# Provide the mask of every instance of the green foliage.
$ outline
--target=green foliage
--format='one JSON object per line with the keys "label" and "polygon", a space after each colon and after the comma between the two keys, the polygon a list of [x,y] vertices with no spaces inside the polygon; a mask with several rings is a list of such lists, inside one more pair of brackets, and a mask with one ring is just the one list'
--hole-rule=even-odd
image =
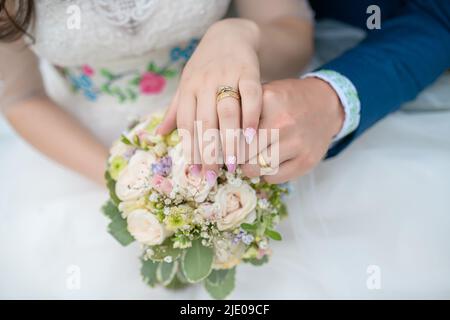
{"label": "green foliage", "polygon": [[253,224],[243,223],[240,226],[244,231],[252,233],[256,231],[257,230],[257,226]]}
{"label": "green foliage", "polygon": [[209,247],[203,246],[200,239],[192,241],[192,246],[186,250],[182,257],[181,263],[183,272],[189,282],[193,283],[198,282],[206,278],[210,274],[212,267],[214,253],[213,249]]}
{"label": "green foliage", "polygon": [[170,284],[174,278],[177,272],[178,266],[178,261],[173,261],[169,263],[163,261],[158,264],[157,270],[156,274],[158,282],[159,282],[163,285],[166,286]]}
{"label": "green foliage", "polygon": [[176,76],[177,75],[177,71],[172,69],[163,69],[165,70],[161,70],[161,75],[167,78],[172,78]]}
{"label": "green foliage", "polygon": [[205,279],[204,284],[205,288],[211,296],[215,299],[225,299],[233,290],[235,286],[235,268],[230,269],[222,270],[216,270],[212,271],[209,277]]}
{"label": "green foliage", "polygon": [[127,229],[127,224],[125,219],[123,219],[117,207],[112,201],[108,201],[102,208],[104,214],[111,219],[111,221],[108,226],[108,231],[120,244],[124,246],[128,245],[134,241],[134,239]]}
{"label": "green foliage", "polygon": [[181,252],[182,251],[178,248],[174,248],[173,245],[173,241],[169,238],[168,238],[160,245],[154,246],[152,247],[153,253],[151,256],[152,260],[160,262],[166,257],[169,256],[173,259],[171,260],[174,261],[180,256]]}
{"label": "green foliage", "polygon": [[265,235],[269,237],[274,240],[279,241],[283,240],[282,239],[282,238],[281,234],[274,230],[266,229],[265,231]]}
{"label": "green foliage", "polygon": [[114,75],[109,71],[106,69],[101,69],[100,72],[101,75],[109,80],[110,80],[114,79]]}
{"label": "green foliage", "polygon": [[249,259],[245,259],[244,262],[249,263],[255,266],[260,266],[268,262],[269,260],[268,256],[266,255],[261,258],[262,259],[253,258]]}
{"label": "green foliage", "polygon": [[106,171],[105,174],[105,178],[107,187],[109,191],[110,198],[114,205],[116,206],[120,203],[120,199],[117,196],[115,192],[115,189],[116,183],[109,173],[109,171]]}

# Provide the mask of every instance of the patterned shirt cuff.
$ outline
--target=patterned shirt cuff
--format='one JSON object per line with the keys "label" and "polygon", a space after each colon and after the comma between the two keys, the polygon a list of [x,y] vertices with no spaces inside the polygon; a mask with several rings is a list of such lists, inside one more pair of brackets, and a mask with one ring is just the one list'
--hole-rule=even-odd
{"label": "patterned shirt cuff", "polygon": [[335,143],[352,132],[358,127],[360,120],[360,102],[356,88],[349,79],[336,71],[328,70],[319,70],[319,71],[308,73],[301,78],[315,77],[327,82],[336,92],[344,109],[345,115],[345,119],[342,127],[340,131],[333,139],[332,143]]}

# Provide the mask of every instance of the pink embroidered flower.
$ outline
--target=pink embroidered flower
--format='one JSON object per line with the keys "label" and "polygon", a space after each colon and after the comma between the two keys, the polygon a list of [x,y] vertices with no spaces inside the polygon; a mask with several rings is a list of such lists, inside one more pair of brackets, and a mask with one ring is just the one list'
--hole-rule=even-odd
{"label": "pink embroidered flower", "polygon": [[93,76],[94,72],[94,69],[92,68],[88,65],[83,65],[82,67],[82,71],[85,75],[90,77]]}
{"label": "pink embroidered flower", "polygon": [[164,77],[158,74],[151,72],[147,72],[142,75],[142,76],[139,84],[141,93],[149,95],[150,94],[156,94],[161,92],[165,86],[166,81]]}
{"label": "pink embroidered flower", "polygon": [[167,194],[170,194],[173,188],[172,183],[166,178],[160,175],[154,175],[152,179],[152,186],[159,192]]}

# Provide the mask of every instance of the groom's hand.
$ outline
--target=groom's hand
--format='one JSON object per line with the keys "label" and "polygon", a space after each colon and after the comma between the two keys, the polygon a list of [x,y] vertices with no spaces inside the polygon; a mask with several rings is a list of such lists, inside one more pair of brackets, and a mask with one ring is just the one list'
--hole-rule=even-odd
{"label": "groom's hand", "polygon": [[[278,146],[279,153],[279,165],[276,174],[263,176],[268,183],[282,183],[305,174],[319,163],[326,154],[334,136],[340,131],[344,120],[344,112],[337,95],[332,87],[322,80],[315,78],[291,79],[271,82],[263,86],[263,106],[259,129],[279,129],[279,145],[272,148],[275,150]],[[261,171],[259,165],[247,163],[241,166],[244,174],[250,177],[259,176]],[[260,152],[267,146],[259,146]],[[270,159],[266,162],[270,164]]]}

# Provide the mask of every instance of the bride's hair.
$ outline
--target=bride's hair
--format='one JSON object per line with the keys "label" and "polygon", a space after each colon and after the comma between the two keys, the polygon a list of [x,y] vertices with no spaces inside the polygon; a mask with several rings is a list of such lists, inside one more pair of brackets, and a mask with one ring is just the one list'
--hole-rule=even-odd
{"label": "bride's hair", "polygon": [[0,41],[13,41],[19,39],[22,35],[27,35],[31,37],[27,32],[27,28],[28,28],[32,20],[34,13],[34,0],[0,0]]}

